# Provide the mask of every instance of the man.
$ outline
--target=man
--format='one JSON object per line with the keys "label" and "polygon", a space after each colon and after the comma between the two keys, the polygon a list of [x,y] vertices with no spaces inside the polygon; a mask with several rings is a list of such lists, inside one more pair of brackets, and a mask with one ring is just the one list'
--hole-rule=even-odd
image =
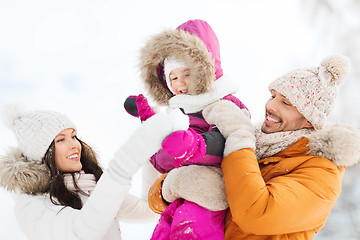
{"label": "man", "polygon": [[[225,190],[229,208],[225,226],[225,239],[313,239],[315,235],[324,225],[341,192],[341,183],[345,168],[357,164],[360,159],[360,135],[358,130],[341,124],[324,125],[334,103],[338,87],[348,74],[350,67],[350,61],[344,56],[331,56],[323,60],[320,67],[297,69],[275,80],[269,87],[271,97],[266,104],[265,119],[261,127],[255,130],[246,114],[229,102],[219,101],[208,106],[203,112],[205,120],[210,124],[216,124],[226,139],[222,167],[225,183]],[[179,185],[208,178],[207,182],[216,183],[206,167],[196,168],[198,178],[190,180],[191,176],[186,172],[192,170],[188,167],[181,167],[164,179],[163,198],[168,199],[167,195],[174,195],[200,204],[207,197],[195,195],[198,189],[193,189],[196,184]],[[211,186],[210,183],[205,188],[209,190],[209,196],[215,196],[214,191],[221,192],[222,188],[218,185]],[[160,183],[153,185],[152,193],[157,190]],[[151,208],[154,206],[150,197]],[[210,205],[206,200],[204,205]]]}

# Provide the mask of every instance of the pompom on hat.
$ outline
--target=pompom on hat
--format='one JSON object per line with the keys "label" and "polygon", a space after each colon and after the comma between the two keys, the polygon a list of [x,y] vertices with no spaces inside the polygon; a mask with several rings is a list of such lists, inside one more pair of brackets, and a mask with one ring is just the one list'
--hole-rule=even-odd
{"label": "pompom on hat", "polygon": [[346,78],[350,71],[351,65],[350,61],[347,57],[340,55],[334,55],[324,58],[321,62],[321,66],[319,67],[303,68],[292,71],[273,81],[269,86],[269,90],[274,90],[285,96],[300,113],[312,124],[315,129],[321,129],[325,123],[331,111],[334,104],[339,86]]}
{"label": "pompom on hat", "polygon": [[34,111],[24,112],[20,106],[21,105],[11,104],[4,107],[2,113],[2,118],[3,122],[8,128],[12,130],[17,140],[19,149],[28,160],[36,161],[40,163],[45,154],[55,137],[62,131],[69,128],[77,129],[75,126],[66,115],[52,111]]}
{"label": "pompom on hat", "polygon": [[188,68],[188,66],[182,61],[174,57],[166,57],[164,61],[164,73],[166,81],[167,86],[170,91],[174,94],[175,94],[171,87],[170,76],[169,76],[172,70],[183,68]]}

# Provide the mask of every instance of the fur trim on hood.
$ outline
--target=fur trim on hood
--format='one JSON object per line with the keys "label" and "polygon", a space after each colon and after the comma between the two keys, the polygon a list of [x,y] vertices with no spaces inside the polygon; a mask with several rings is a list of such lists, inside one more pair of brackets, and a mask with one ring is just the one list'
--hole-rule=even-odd
{"label": "fur trim on hood", "polygon": [[8,151],[6,155],[0,157],[0,186],[1,186],[10,191],[20,192],[27,194],[34,194],[43,193],[47,191],[49,187],[50,181],[50,172],[46,166],[35,161],[29,161],[17,148],[13,148]]}
{"label": "fur trim on hood", "polygon": [[350,167],[355,165],[360,162],[360,131],[352,126],[347,125],[338,123],[324,126],[321,130],[315,130],[310,134],[306,136],[309,141],[308,145],[310,149],[309,155],[314,155],[324,157],[333,161],[335,165],[340,166]]}
{"label": "fur trim on hood", "polygon": [[151,98],[160,105],[168,105],[168,101],[173,95],[168,88],[164,79],[163,64],[165,58],[172,56],[184,62],[190,68],[192,79],[189,88],[189,95],[196,95],[204,93],[211,89],[212,84],[215,79],[215,72],[214,61],[211,54],[207,49],[205,44],[196,34],[192,34],[182,29],[178,29],[176,30],[168,30],[152,37],[141,51],[140,63],[141,79],[145,82],[146,88]]}

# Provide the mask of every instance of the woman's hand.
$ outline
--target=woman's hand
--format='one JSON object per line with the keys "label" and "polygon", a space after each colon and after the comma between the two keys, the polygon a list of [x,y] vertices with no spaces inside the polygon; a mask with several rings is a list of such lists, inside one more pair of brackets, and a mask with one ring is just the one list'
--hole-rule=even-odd
{"label": "woman's hand", "polygon": [[115,154],[114,158],[110,163],[110,170],[115,176],[119,176],[126,179],[130,179],[133,174],[139,169],[144,162],[149,160],[151,156],[159,150],[164,139],[166,137],[174,131],[185,130],[189,128],[189,117],[185,115],[178,109],[175,109],[168,112],[162,112],[154,115],[137,128],[124,144],[119,149]]}

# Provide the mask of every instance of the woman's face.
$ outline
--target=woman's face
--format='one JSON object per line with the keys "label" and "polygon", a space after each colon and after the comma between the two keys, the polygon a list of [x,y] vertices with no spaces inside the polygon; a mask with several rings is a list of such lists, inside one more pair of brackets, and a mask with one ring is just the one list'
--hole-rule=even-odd
{"label": "woman's face", "polygon": [[57,135],[54,140],[55,146],[55,163],[57,167],[60,171],[67,172],[74,172],[82,170],[82,165],[80,161],[81,155],[81,146],[80,142],[76,139],[76,131],[71,128],[64,130]]}

